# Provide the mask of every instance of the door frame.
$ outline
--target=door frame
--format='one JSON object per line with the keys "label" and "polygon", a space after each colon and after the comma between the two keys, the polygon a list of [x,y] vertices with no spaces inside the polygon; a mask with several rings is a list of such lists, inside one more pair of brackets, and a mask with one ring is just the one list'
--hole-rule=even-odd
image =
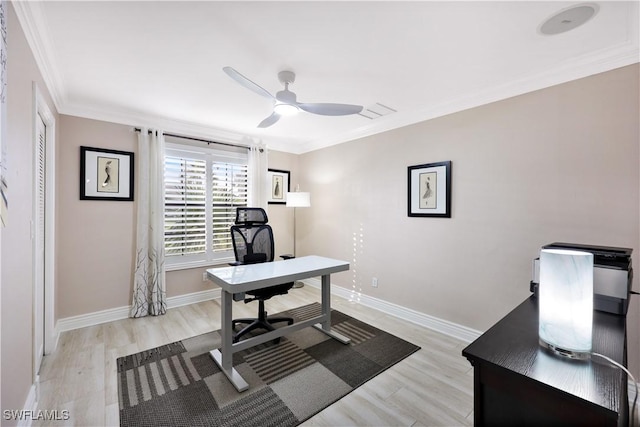
{"label": "door frame", "polygon": [[[32,119],[33,131],[34,180],[37,180],[37,171],[38,155],[37,151],[38,135],[37,121],[40,116],[44,122],[46,128],[45,138],[46,142],[45,151],[45,162],[46,166],[45,179],[45,222],[44,297],[44,311],[41,315],[44,324],[43,333],[43,344],[44,354],[49,354],[54,351],[57,341],[55,337],[54,312],[55,296],[55,170],[55,151],[56,141],[55,118],[50,109],[36,82],[33,82],[33,115]],[[35,264],[37,245],[35,237],[35,224],[38,194],[34,191],[32,230],[33,246],[33,307],[33,316],[34,322],[39,316],[35,313],[37,293],[36,275],[35,271],[37,267]],[[37,327],[34,323],[33,350],[33,369],[34,379],[37,379],[39,368],[38,364],[39,356],[35,344]]]}

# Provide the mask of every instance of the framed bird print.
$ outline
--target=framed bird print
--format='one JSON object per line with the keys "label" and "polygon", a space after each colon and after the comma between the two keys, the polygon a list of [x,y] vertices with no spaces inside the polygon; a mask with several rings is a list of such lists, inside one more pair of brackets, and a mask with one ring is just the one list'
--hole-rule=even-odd
{"label": "framed bird print", "polygon": [[451,161],[440,162],[413,166],[408,166],[408,216],[413,217],[438,217],[451,218]]}
{"label": "framed bird print", "polygon": [[286,195],[290,190],[290,172],[285,170],[272,169],[268,169],[267,178],[267,182],[269,186],[268,198],[267,200],[268,204],[286,204]]}
{"label": "framed bird print", "polygon": [[129,152],[81,146],[80,171],[80,200],[133,201],[134,180],[134,153]]}

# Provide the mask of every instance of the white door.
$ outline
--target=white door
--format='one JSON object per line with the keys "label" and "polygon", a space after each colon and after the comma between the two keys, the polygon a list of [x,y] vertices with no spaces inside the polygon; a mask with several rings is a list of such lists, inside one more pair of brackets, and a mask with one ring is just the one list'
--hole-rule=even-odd
{"label": "white door", "polygon": [[35,264],[34,293],[34,372],[38,374],[44,353],[44,317],[45,277],[45,240],[46,232],[45,228],[46,208],[46,126],[41,116],[38,114],[36,121],[36,184],[36,201],[34,225]]}

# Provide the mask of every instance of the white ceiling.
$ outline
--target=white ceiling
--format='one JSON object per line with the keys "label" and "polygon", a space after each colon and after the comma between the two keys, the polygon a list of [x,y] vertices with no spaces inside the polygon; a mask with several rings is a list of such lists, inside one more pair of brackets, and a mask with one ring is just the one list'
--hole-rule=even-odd
{"label": "white ceiling", "polygon": [[[600,11],[587,24],[557,36],[543,36],[536,31],[543,21],[560,10],[581,2],[548,1],[456,2],[343,1],[227,2],[111,1],[29,2],[14,2],[15,9],[60,113],[141,126],[157,127],[167,131],[230,141],[263,141],[272,149],[300,153],[358,138],[578,78],[639,62],[639,2],[597,2]],[[298,74],[291,88],[302,102],[326,102],[358,104],[368,107],[381,103],[398,111],[372,120],[361,116],[326,117],[304,113],[284,118],[265,130],[255,126],[273,111],[269,101],[234,82],[221,69],[230,66],[272,93],[282,89],[276,74],[285,68]]]}

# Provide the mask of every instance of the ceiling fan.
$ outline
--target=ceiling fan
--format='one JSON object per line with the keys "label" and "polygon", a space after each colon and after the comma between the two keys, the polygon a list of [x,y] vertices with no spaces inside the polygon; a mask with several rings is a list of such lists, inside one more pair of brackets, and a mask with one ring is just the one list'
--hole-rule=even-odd
{"label": "ceiling fan", "polygon": [[362,111],[363,107],[358,105],[327,103],[303,103],[297,102],[297,98],[295,93],[289,90],[289,85],[295,81],[295,73],[291,71],[282,71],[278,73],[278,79],[284,86],[284,90],[277,92],[275,97],[263,88],[250,80],[231,67],[227,66],[222,69],[226,74],[238,83],[248,89],[274,102],[273,113],[258,124],[258,128],[265,128],[274,124],[279,120],[281,116],[295,114],[301,110],[315,114],[329,116],[339,116],[356,114]]}

